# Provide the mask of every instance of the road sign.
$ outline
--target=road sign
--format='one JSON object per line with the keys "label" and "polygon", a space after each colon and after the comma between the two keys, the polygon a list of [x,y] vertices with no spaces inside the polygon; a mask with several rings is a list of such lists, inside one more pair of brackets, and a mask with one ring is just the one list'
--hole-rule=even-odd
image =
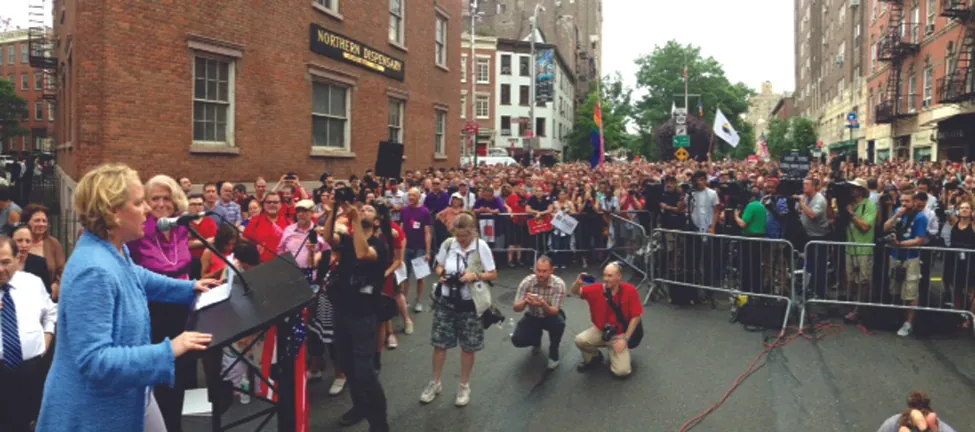
{"label": "road sign", "polygon": [[471,121],[466,122],[466,123],[464,127],[464,132],[468,134],[472,134],[476,135],[479,129],[479,123]]}
{"label": "road sign", "polygon": [[675,157],[680,161],[685,161],[689,156],[689,154],[685,147],[679,147],[675,152]]}
{"label": "road sign", "polygon": [[689,136],[685,135],[675,135],[673,138],[673,147],[678,148],[685,148],[690,146]]}
{"label": "road sign", "polygon": [[675,112],[675,115],[680,116],[685,116],[686,118],[687,112],[687,108],[676,108],[674,112]]}
{"label": "road sign", "polygon": [[846,126],[846,128],[851,129],[858,129],[860,128],[860,124],[858,123],[848,123]]}
{"label": "road sign", "polygon": [[851,123],[856,123],[858,119],[857,113],[855,112],[849,112],[847,116],[847,121]]}
{"label": "road sign", "polygon": [[681,125],[687,124],[686,123],[686,114],[682,114],[678,113],[676,117],[676,124]]}
{"label": "road sign", "polygon": [[675,136],[683,136],[687,135],[687,128],[686,124],[679,124],[675,126],[676,133],[675,131]]}

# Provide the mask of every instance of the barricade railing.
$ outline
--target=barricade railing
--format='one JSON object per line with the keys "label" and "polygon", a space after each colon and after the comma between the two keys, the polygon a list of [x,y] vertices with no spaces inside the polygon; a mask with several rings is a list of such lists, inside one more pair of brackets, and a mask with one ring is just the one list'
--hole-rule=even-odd
{"label": "barricade railing", "polygon": [[817,303],[849,306],[854,307],[847,318],[856,319],[862,308],[885,308],[962,314],[968,320],[975,319],[975,307],[971,298],[975,292],[975,249],[939,247],[899,247],[894,244],[811,241],[805,246],[806,270],[802,292],[803,306],[800,318],[800,329],[804,324],[808,305]]}
{"label": "barricade railing", "polygon": [[737,304],[739,295],[784,301],[786,306],[780,334],[784,333],[794,304],[795,284],[795,263],[792,244],[785,240],[754,237],[744,237],[662,229],[655,229],[651,235],[651,264],[649,268],[651,287],[644,300],[646,305],[656,289],[665,286],[673,303],[697,299],[697,289],[728,294],[733,304]]}

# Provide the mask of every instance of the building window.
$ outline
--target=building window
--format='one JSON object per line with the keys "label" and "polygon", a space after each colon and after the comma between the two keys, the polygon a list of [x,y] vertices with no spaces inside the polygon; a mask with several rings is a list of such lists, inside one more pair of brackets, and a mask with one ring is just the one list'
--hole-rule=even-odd
{"label": "building window", "polygon": [[7,46],[7,64],[10,65],[14,65],[15,63],[15,45],[11,45]]}
{"label": "building window", "polygon": [[313,106],[312,110],[313,132],[313,146],[345,149],[349,149],[349,88],[324,82],[313,82]]}
{"label": "building window", "polygon": [[435,56],[437,66],[438,65],[446,67],[446,59],[447,47],[446,43],[447,27],[447,20],[443,17],[437,14],[435,23],[436,27]]}
{"label": "building window", "polygon": [[467,100],[467,96],[462,94],[461,98],[460,109],[460,117],[465,120],[466,116]]}
{"label": "building window", "polygon": [[338,0],[314,0],[314,3],[318,5],[327,10],[334,12],[338,12]]}
{"label": "building window", "polygon": [[876,61],[878,54],[878,45],[875,41],[875,43],[871,44],[871,51],[870,66],[871,72],[875,72],[876,70]]}
{"label": "building window", "polygon": [[929,65],[929,66],[925,68],[923,77],[924,81],[924,85],[923,92],[924,90],[923,98],[922,107],[931,107],[933,88],[933,67]]}
{"label": "building window", "polygon": [[546,137],[546,119],[541,117],[538,118],[536,118],[536,122],[535,135],[541,137]]}
{"label": "building window", "polygon": [[43,86],[43,74],[41,73],[35,73],[34,76],[34,89],[37,91],[41,91]]}
{"label": "building window", "polygon": [[937,3],[938,0],[928,0],[927,7],[927,19],[926,34],[930,35],[934,32],[934,28],[936,23]]}
{"label": "building window", "polygon": [[403,38],[404,34],[404,9],[403,2],[406,0],[390,0],[389,7],[389,40],[395,43],[402,45],[404,44]]}
{"label": "building window", "polygon": [[15,74],[11,73],[7,75],[7,81],[11,83],[11,84],[15,89],[16,85],[14,79],[14,75]]}
{"label": "building window", "polygon": [[445,154],[445,132],[446,112],[437,110],[435,114],[435,153],[440,155]]}
{"label": "building window", "polygon": [[490,114],[490,99],[489,95],[476,95],[475,102],[475,115],[477,119],[485,119],[489,118]]}
{"label": "building window", "polygon": [[908,87],[907,98],[908,112],[912,113],[916,111],[916,106],[913,98],[916,96],[916,77],[913,71],[912,71],[908,79]]}
{"label": "building window", "polygon": [[26,65],[29,61],[28,45],[26,44],[22,44],[20,45],[21,49],[21,63]]}
{"label": "building window", "polygon": [[48,105],[48,120],[50,121],[54,121],[54,104],[49,102]]}
{"label": "building window", "polygon": [[[518,136],[521,137],[525,137],[527,134],[528,126],[528,122],[526,121],[519,121],[518,124],[519,125],[518,130]],[[523,118],[522,120],[528,120]]]}
{"label": "building window", "polygon": [[530,61],[528,56],[519,56],[519,75],[526,77],[530,76],[530,65],[529,61]]}
{"label": "building window", "polygon": [[519,96],[519,105],[524,106],[528,106],[530,97],[530,90],[528,85],[521,85],[519,88],[520,91]]}
{"label": "building window", "polygon": [[224,143],[228,145],[233,145],[232,133],[233,127],[233,101],[234,81],[232,61],[223,60],[207,57],[196,56],[195,60],[194,77],[194,111],[193,140],[199,142]]}
{"label": "building window", "polygon": [[511,105],[511,89],[509,84],[502,84],[501,87],[501,102],[500,100],[501,105]]}
{"label": "building window", "polygon": [[44,118],[44,104],[46,104],[42,101],[39,101],[35,102],[35,120],[43,120]]}
{"label": "building window", "polygon": [[388,128],[389,132],[388,136],[389,140],[393,142],[402,143],[403,135],[403,129],[404,101],[397,99],[389,99]]}
{"label": "building window", "polygon": [[22,73],[21,76],[21,89],[24,90],[28,90],[29,88],[28,74],[26,73]]}
{"label": "building window", "polygon": [[511,136],[511,116],[502,116],[500,126],[501,131],[500,132],[502,136]]}
{"label": "building window", "polygon": [[501,57],[501,75],[511,75],[511,54],[503,54]]}
{"label": "building window", "polygon": [[467,82],[468,59],[468,55],[464,54],[463,56],[462,54],[461,71],[461,78],[462,76],[461,82]]}
{"label": "building window", "polygon": [[478,84],[486,84],[490,83],[490,59],[486,58],[478,57],[477,60],[476,78]]}

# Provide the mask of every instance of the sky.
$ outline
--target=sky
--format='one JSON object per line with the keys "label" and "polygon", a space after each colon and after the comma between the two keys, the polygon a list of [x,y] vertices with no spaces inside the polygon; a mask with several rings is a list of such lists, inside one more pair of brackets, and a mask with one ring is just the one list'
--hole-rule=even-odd
{"label": "sky", "polygon": [[792,91],[794,87],[794,2],[789,0],[678,0],[603,0],[603,52],[602,67],[605,75],[619,71],[627,85],[634,86],[637,68],[634,62],[640,56],[651,53],[655,46],[661,46],[673,39],[684,45],[689,43],[701,48],[703,57],[713,57],[722,64],[726,75],[731,82],[741,82],[758,91],[765,80],[772,81],[774,92]]}

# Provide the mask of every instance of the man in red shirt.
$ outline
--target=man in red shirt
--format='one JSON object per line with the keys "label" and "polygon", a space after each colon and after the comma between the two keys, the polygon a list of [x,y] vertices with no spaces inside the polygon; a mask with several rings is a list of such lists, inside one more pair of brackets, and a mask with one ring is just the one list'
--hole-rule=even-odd
{"label": "man in red shirt", "polygon": [[245,229],[242,237],[256,245],[261,253],[261,262],[267,262],[277,257],[276,252],[284,230],[289,224],[281,211],[282,205],[282,198],[279,194],[269,193],[264,200],[262,213],[252,220]]}
{"label": "man in red shirt", "polygon": [[[575,343],[582,353],[583,362],[578,369],[581,373],[603,363],[603,357],[599,348],[608,347],[612,374],[620,377],[627,376],[632,372],[629,343],[640,323],[643,307],[636,287],[627,283],[622,283],[622,267],[617,263],[609,263],[603,271],[604,282],[583,286],[581,274],[571,287],[571,293],[579,296],[589,304],[592,326],[576,336]],[[621,310],[625,322],[621,322],[607,300],[610,295],[615,306]],[[612,335],[608,340],[603,339],[608,329]]]}

